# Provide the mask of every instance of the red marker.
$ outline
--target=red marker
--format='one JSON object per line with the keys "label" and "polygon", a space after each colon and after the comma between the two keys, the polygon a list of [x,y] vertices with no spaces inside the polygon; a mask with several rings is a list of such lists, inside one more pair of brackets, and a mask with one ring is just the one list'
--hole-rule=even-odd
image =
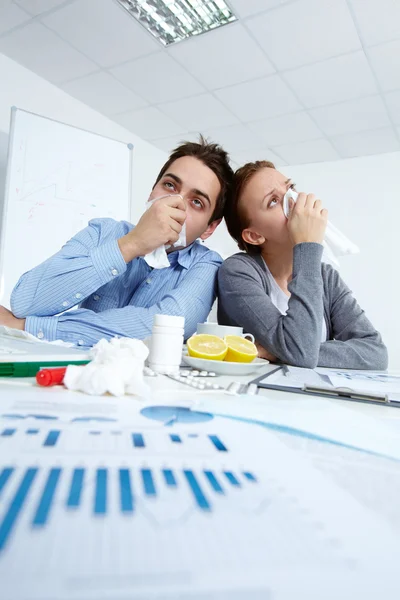
{"label": "red marker", "polygon": [[44,386],[49,386],[62,384],[63,382],[66,371],[66,367],[62,367],[64,368],[44,369],[37,372],[36,376],[36,380],[39,385]]}

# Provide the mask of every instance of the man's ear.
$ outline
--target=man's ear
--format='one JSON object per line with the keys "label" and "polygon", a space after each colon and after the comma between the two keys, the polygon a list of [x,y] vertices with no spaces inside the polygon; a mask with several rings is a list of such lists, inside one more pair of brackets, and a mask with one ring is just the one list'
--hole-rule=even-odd
{"label": "man's ear", "polygon": [[242,231],[242,239],[248,244],[257,245],[261,245],[266,241],[264,236],[263,236],[255,231],[252,230],[247,228]]}
{"label": "man's ear", "polygon": [[212,221],[207,228],[200,237],[203,241],[210,237],[220,223],[221,223],[222,219]]}

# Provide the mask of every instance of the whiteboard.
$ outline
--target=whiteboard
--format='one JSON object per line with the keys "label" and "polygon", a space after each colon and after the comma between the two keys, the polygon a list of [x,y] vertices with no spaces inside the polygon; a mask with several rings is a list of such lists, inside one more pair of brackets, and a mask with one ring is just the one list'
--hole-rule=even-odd
{"label": "whiteboard", "polygon": [[0,239],[1,245],[0,268],[1,278],[0,303],[9,306],[10,295],[20,276],[59,250],[63,244],[85,226],[91,218],[108,217],[118,220],[129,219],[131,187],[132,145],[111,139],[16,108],[12,108],[5,196]]}

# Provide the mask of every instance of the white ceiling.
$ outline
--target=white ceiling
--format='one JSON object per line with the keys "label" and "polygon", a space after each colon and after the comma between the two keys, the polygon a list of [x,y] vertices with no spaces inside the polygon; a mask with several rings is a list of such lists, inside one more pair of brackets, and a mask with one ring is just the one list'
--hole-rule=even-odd
{"label": "white ceiling", "polygon": [[0,0],[0,51],[163,150],[169,151],[182,139],[195,139],[199,131],[223,144],[236,164],[259,158],[274,160],[278,165],[331,160],[400,150],[400,0],[227,0],[240,21],[165,49],[113,0]]}

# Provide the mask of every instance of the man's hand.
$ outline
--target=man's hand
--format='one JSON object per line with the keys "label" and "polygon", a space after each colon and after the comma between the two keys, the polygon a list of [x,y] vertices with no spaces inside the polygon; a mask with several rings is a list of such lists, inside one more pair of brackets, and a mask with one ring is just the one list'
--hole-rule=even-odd
{"label": "man's hand", "polygon": [[0,305],[0,324],[14,329],[25,330],[25,319],[16,318],[11,311]]}
{"label": "man's hand", "polygon": [[139,256],[144,256],[160,246],[167,244],[173,245],[178,239],[184,223],[186,219],[186,206],[184,201],[181,196],[170,196],[158,200],[144,213],[135,228],[130,232],[118,240],[118,243],[123,257],[126,263]]}
{"label": "man's hand", "polygon": [[265,359],[271,362],[276,362],[277,358],[263,347],[263,346],[256,341],[255,344],[257,348],[259,358]]}
{"label": "man's hand", "polygon": [[288,220],[288,227],[290,236],[294,245],[305,242],[309,242],[322,243],[325,233],[327,223],[328,211],[322,207],[322,202],[312,194],[307,195],[304,193],[299,193],[296,204],[291,199],[290,212]]}

